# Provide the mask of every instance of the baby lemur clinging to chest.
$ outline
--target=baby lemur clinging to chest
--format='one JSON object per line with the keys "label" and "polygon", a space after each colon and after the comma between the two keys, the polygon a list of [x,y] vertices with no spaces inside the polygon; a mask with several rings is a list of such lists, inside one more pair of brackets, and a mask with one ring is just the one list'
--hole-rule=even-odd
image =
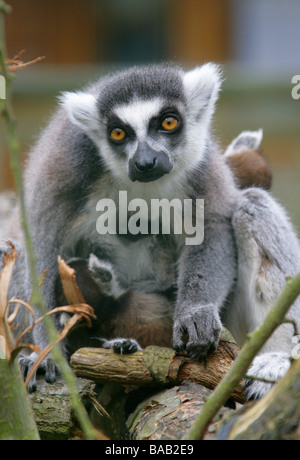
{"label": "baby lemur clinging to chest", "polygon": [[[57,284],[57,255],[73,264],[78,263],[78,275],[93,279],[104,297],[102,305],[96,300],[95,307],[107,328],[104,332],[109,340],[103,344],[130,352],[139,345],[130,341],[124,344],[121,335],[134,338],[143,345],[148,344],[144,324],[149,324],[149,342],[172,335],[175,349],[186,349],[191,356],[201,359],[216,349],[223,321],[241,345],[248,333],[261,323],[283,288],[286,274],[294,274],[300,266],[300,249],[296,235],[282,208],[262,188],[240,188],[227,162],[244,163],[234,153],[253,146],[253,139],[258,140],[260,133],[243,133],[230,147],[225,155],[221,155],[211,134],[211,121],[221,84],[220,72],[215,64],[207,64],[187,72],[176,66],[163,65],[135,68],[103,78],[82,92],[64,94],[61,99],[61,106],[29,155],[25,176],[26,207],[37,256],[39,273],[49,270],[42,289],[48,306],[53,309],[62,293]],[[117,213],[119,191],[126,192],[129,201],[141,200],[149,205],[152,200],[191,200],[195,207],[197,199],[204,199],[204,237],[201,244],[187,244],[185,234],[178,234],[171,226],[169,234],[125,235],[121,231],[99,232],[97,226],[99,199],[115,203]],[[272,379],[281,377],[288,367],[293,327],[284,324],[276,332],[253,362],[250,374]],[[26,300],[30,298],[31,286],[24,252],[16,266],[12,293]],[[267,391],[268,385],[262,382],[251,382],[247,389],[248,397],[259,396]],[[47,344],[47,337],[41,324],[34,329],[34,339],[41,349]],[[56,375],[46,359],[46,380],[53,381]],[[298,322],[300,315],[298,301],[291,310],[290,316]],[[140,214],[139,224],[142,228],[150,216]],[[35,356],[23,359],[23,367],[30,366]],[[126,333],[121,320],[122,315],[130,326]],[[270,178],[267,173],[256,185],[261,185]],[[155,302],[149,300],[152,295],[158,296]],[[176,291],[176,300],[172,299],[172,291]],[[135,334],[131,323],[140,331]],[[117,345],[113,335],[119,335]]]}

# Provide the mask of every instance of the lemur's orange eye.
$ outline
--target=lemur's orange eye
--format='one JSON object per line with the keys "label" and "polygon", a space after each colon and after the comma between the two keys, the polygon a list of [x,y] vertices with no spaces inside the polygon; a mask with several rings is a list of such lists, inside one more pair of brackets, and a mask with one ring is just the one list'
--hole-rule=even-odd
{"label": "lemur's orange eye", "polygon": [[178,120],[175,118],[170,116],[170,117],[165,118],[162,123],[162,128],[167,131],[174,131],[178,125]]}
{"label": "lemur's orange eye", "polygon": [[120,142],[124,140],[126,136],[126,132],[122,129],[120,128],[116,128],[111,131],[110,135],[113,140],[117,142]]}

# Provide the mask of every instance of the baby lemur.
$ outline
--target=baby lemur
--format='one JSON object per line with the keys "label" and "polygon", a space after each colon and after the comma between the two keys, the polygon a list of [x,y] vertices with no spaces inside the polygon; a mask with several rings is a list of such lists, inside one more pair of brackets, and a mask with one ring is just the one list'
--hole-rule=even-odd
{"label": "baby lemur", "polygon": [[[161,336],[173,336],[173,345],[176,350],[186,349],[190,356],[202,359],[217,348],[223,322],[241,345],[249,332],[260,324],[284,287],[287,274],[293,275],[300,268],[300,249],[298,239],[284,211],[267,191],[254,187],[240,188],[227,162],[231,156],[247,147],[253,136],[245,133],[235,140],[225,155],[221,154],[211,133],[211,122],[221,85],[220,70],[215,64],[207,64],[189,71],[170,65],[137,67],[102,78],[81,92],[64,94],[61,98],[61,105],[29,155],[25,172],[25,201],[40,273],[49,270],[42,289],[49,309],[56,306],[62,293],[57,284],[57,259],[59,255],[72,264],[79,264],[78,274],[85,271],[104,292],[103,322],[113,329],[103,344],[121,351],[130,351],[148,343],[144,332],[138,333],[139,325],[149,321],[149,342],[156,341],[155,328],[162,329]],[[150,215],[139,210],[139,218],[135,221],[137,232],[129,232],[131,213],[138,208],[128,210],[128,228],[118,226],[118,216],[125,213],[118,201],[119,191],[125,192],[131,205],[142,200],[150,207],[152,202],[191,201],[190,220],[198,222],[198,201],[204,198],[203,239],[197,244],[189,244],[184,233],[178,232],[174,222],[168,234],[162,229],[158,232],[146,232],[152,222]],[[255,359],[249,373],[256,376],[275,380],[281,377],[289,367],[289,356],[292,344],[293,326],[285,324],[276,331]],[[31,285],[25,252],[21,255],[16,265],[11,294],[30,299]],[[99,230],[98,220],[103,200],[108,204],[115,203],[115,214],[106,214],[112,227]],[[269,385],[260,381],[251,381],[247,387],[247,397],[259,397],[269,389]],[[47,343],[47,336],[41,323],[34,331],[34,341],[42,349]],[[48,382],[56,379],[53,367],[47,359],[44,364]],[[290,310],[290,317],[299,323],[300,308],[298,300]],[[121,310],[128,321],[128,331],[121,327],[116,312]],[[30,367],[36,356],[22,358],[22,368]],[[124,334],[129,338],[135,338],[137,343],[122,341]],[[157,220],[161,223],[163,215],[159,214]],[[157,302],[148,298],[155,294]],[[136,328],[130,325],[131,317]]]}

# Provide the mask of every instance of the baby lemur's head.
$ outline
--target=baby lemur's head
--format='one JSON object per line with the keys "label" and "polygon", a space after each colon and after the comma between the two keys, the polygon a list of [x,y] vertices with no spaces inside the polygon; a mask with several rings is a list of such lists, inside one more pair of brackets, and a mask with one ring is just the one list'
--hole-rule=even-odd
{"label": "baby lemur's head", "polygon": [[186,72],[175,66],[162,65],[133,68],[102,79],[84,92],[64,93],[61,99],[71,121],[82,129],[93,140],[106,164],[116,178],[123,180],[126,176],[133,182],[137,181],[143,183],[156,181],[168,174],[177,176],[193,167],[203,159],[208,139],[210,122],[221,85],[221,78],[218,66],[210,63]]}

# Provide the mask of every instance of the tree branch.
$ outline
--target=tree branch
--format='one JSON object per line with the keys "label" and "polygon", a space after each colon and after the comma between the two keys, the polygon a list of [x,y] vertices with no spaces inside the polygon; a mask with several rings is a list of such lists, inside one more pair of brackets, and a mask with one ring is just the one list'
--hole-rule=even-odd
{"label": "tree branch", "polygon": [[[192,382],[199,383],[210,389],[214,389],[227,373],[238,353],[238,347],[233,343],[221,340],[217,351],[209,356],[206,362],[193,361],[184,355],[177,354],[173,349],[151,346],[142,351],[127,355],[120,355],[110,350],[91,348],[84,348],[76,351],[71,358],[71,364],[77,376],[92,380],[98,383],[112,383],[124,385],[159,387],[175,386],[187,380]],[[242,381],[234,390],[231,397],[240,403],[245,403]]]}

